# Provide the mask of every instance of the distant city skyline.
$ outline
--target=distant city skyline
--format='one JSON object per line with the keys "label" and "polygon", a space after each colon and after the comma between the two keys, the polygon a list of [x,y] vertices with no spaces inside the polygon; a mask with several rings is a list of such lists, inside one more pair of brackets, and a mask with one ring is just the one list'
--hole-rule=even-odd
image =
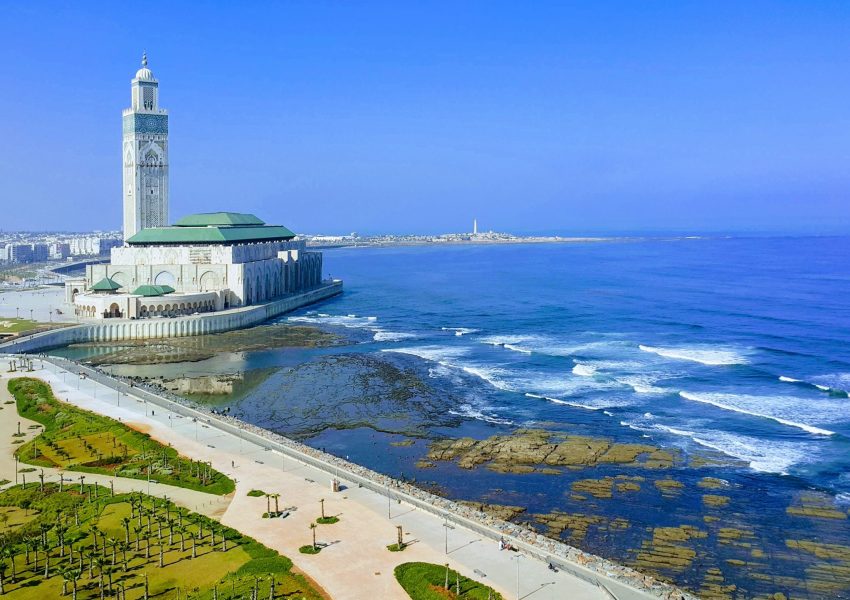
{"label": "distant city skyline", "polygon": [[[144,50],[162,88],[159,104],[170,112],[170,218],[233,207],[307,234],[467,232],[474,218],[481,229],[519,233],[722,232],[842,233],[850,229],[850,141],[849,5],[841,3],[630,3],[570,4],[445,3],[416,6],[387,3],[324,3],[193,7],[147,2],[137,16],[111,3],[83,2],[70,5],[7,5],[0,25],[4,90],[0,100],[8,141],[0,150],[4,206],[1,230],[112,231],[121,228],[121,110],[129,106],[129,87]],[[138,19],[151,19],[155,26],[139,27]]]}

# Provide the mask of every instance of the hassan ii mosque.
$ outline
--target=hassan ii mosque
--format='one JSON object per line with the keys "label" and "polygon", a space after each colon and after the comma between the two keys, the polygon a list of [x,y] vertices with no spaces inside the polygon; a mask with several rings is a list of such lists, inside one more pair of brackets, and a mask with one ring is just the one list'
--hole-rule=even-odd
{"label": "hassan ii mosque", "polygon": [[159,107],[159,84],[144,58],[131,83],[131,107],[123,111],[123,246],[112,249],[110,263],[87,265],[85,277],[66,280],[66,299],[81,320],[184,318],[222,311],[237,312],[244,307],[263,304],[280,305],[281,311],[266,311],[266,317],[305,304],[297,301],[300,294],[317,299],[316,291],[323,286],[332,286],[337,294],[341,287],[340,282],[322,282],[322,253],[306,250],[305,242],[284,226],[269,225],[254,215],[234,212],[217,212],[188,215],[169,225],[169,172],[168,113]]}

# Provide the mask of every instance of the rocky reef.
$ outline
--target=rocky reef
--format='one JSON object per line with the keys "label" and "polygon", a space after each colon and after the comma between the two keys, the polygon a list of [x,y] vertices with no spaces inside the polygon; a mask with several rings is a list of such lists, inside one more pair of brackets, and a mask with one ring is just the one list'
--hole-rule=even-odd
{"label": "rocky reef", "polygon": [[482,465],[493,471],[504,473],[533,473],[558,474],[563,471],[554,467],[580,468],[609,464],[656,469],[670,468],[680,460],[674,452],[646,444],[617,443],[601,438],[531,429],[521,429],[512,434],[493,436],[484,440],[469,438],[452,439],[437,441],[430,446],[427,457],[429,461],[455,461],[460,468],[469,469]]}

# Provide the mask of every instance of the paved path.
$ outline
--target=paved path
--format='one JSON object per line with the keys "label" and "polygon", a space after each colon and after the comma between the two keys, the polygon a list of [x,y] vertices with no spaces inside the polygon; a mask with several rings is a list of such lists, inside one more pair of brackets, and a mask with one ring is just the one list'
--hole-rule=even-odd
{"label": "paved path", "polygon": [[[388,499],[386,495],[353,486],[333,494],[330,474],[243,440],[238,437],[127,396],[94,381],[80,378],[46,362],[43,369],[30,375],[49,381],[58,397],[82,407],[118,419],[148,431],[156,440],[173,445],[182,454],[211,462],[215,468],[235,478],[238,486],[220,521],[293,558],[296,564],[337,600],[372,598],[408,600],[406,595],[394,579],[393,568],[402,562],[421,561],[450,565],[464,575],[488,583],[508,598],[591,600],[614,598],[608,591],[565,572],[551,572],[544,563],[516,553],[499,550],[496,543],[462,527],[446,528],[440,517]],[[310,542],[311,533],[307,525],[319,516],[321,498],[325,498],[325,513],[340,516],[340,523],[318,527],[317,540],[327,546],[316,556],[299,555],[297,548]],[[266,499],[246,496],[251,488],[281,494],[280,508],[293,508],[286,519],[261,519],[266,509]],[[399,524],[403,529],[408,549],[400,553],[390,553],[385,547],[395,541]],[[649,597],[638,590],[617,591],[616,599],[627,600]],[[179,500],[191,508],[194,492]],[[152,492],[160,495],[165,486],[156,485]],[[168,496],[177,500],[181,492],[171,492]]]}

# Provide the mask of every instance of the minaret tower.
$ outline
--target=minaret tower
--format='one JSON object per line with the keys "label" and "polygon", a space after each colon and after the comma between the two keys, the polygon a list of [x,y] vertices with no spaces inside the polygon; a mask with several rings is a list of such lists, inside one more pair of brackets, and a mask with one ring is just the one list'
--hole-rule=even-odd
{"label": "minaret tower", "polygon": [[168,121],[167,111],[158,107],[158,84],[147,64],[147,56],[143,53],[142,64],[131,83],[131,107],[123,111],[123,228],[125,240],[142,229],[168,225]]}

